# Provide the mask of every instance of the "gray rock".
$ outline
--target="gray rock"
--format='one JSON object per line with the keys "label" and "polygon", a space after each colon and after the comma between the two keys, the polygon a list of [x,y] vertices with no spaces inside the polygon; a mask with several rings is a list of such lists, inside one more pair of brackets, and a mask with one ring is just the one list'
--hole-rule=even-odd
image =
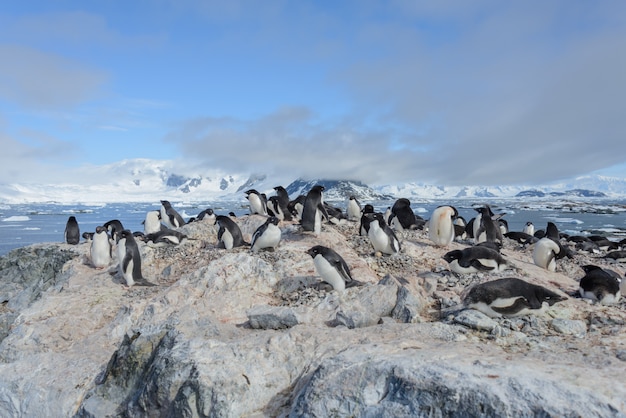
{"label": "gray rock", "polygon": [[499,324],[495,321],[483,313],[479,311],[472,309],[467,309],[460,312],[454,319],[455,322],[469,327],[473,329],[480,330],[492,331]]}
{"label": "gray rock", "polygon": [[390,353],[379,347],[363,347],[349,349],[334,357],[325,359],[298,390],[289,413],[289,417],[313,416],[409,417],[426,416],[442,417],[499,416],[533,417],[538,416],[616,416],[617,411],[611,402],[589,390],[562,382],[559,376],[553,376],[527,363],[513,370],[504,365],[487,364],[483,361],[475,361],[470,365],[461,366],[456,356],[442,361],[434,357],[420,355],[419,349],[407,354]]}
{"label": "gray rock", "polygon": [[256,306],[247,311],[247,314],[250,327],[254,329],[283,329],[293,327],[299,323],[296,313],[291,309],[292,308],[262,305],[264,306]]}
{"label": "gray rock", "polygon": [[551,322],[552,328],[558,333],[567,335],[584,336],[587,332],[587,326],[585,322],[580,320],[573,320],[561,318],[554,318]]}

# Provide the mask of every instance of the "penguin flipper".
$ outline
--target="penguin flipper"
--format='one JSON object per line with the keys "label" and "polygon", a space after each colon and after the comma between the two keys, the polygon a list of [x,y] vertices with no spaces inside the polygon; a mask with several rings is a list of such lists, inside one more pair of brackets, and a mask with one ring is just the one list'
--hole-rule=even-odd
{"label": "penguin flipper", "polygon": [[493,271],[495,267],[491,266],[487,266],[481,263],[478,259],[473,259],[469,264],[470,266],[480,271]]}

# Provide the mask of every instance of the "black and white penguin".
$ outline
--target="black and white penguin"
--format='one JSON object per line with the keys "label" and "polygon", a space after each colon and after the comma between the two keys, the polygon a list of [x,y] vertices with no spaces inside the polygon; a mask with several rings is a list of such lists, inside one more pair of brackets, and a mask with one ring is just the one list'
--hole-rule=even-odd
{"label": "black and white penguin", "polygon": [[279,219],[279,221],[285,219],[285,214],[280,204],[278,196],[271,196],[268,200],[267,205],[267,209],[269,217],[275,217]]}
{"label": "black and white penguin", "polygon": [[503,256],[493,249],[479,245],[466,248],[462,250],[454,250],[447,253],[441,258],[448,262],[450,270],[456,273],[463,274],[482,272],[500,272],[512,267]]}
{"label": "black and white penguin", "polygon": [[106,228],[103,226],[97,226],[91,242],[90,251],[90,258],[94,267],[101,269],[109,266],[112,259],[112,255],[111,252],[112,248]]}
{"label": "black and white penguin", "polygon": [[560,301],[568,299],[542,286],[536,285],[517,278],[504,278],[479,284],[471,287],[463,299],[463,303],[466,307],[480,311],[491,317],[509,317],[537,313],[547,306],[551,306]]}
{"label": "black and white penguin", "polygon": [[380,252],[383,254],[392,255],[400,252],[401,248],[400,243],[394,232],[384,221],[382,213],[377,212],[372,214],[366,214],[370,219],[368,236],[373,247],[376,252]]}
{"label": "black and white penguin", "polygon": [[306,251],[313,259],[316,270],[323,280],[325,282],[330,284],[334,290],[341,291],[346,290],[344,288],[362,285],[363,283],[352,278],[349,267],[342,257],[338,253],[331,249],[320,245],[317,245]]}
{"label": "black and white penguin", "polygon": [[117,246],[118,257],[120,270],[125,280],[128,287],[135,285],[142,286],[156,286],[142,276],[141,265],[141,255],[138,246],[132,233],[130,230],[123,230],[119,235],[119,240]]}
{"label": "black and white penguin", "polygon": [[467,223],[464,217],[459,215],[454,219],[455,238],[459,237],[458,238],[463,240],[467,238],[467,233],[466,231]]}
{"label": "black and white penguin", "polygon": [[523,232],[529,235],[533,236],[535,232],[534,224],[532,222],[528,221],[527,221],[522,231]]}
{"label": "black and white penguin", "polygon": [[229,216],[218,215],[215,222],[219,225],[218,236],[218,247],[229,250],[240,246],[249,245],[248,243],[244,241],[240,228]]}
{"label": "black and white penguin", "polygon": [[114,241],[115,242],[119,241],[121,232],[125,229],[124,228],[120,220],[114,219],[107,222],[103,225],[107,230],[110,236]]}
{"label": "black and white penguin", "polygon": [[160,207],[161,220],[168,228],[173,229],[178,228],[186,224],[181,215],[172,207],[169,201],[165,200],[161,200],[161,209]]}
{"label": "black and white penguin", "polygon": [[283,212],[283,216],[285,221],[291,221],[292,217],[291,213],[288,208],[290,200],[287,190],[282,186],[275,186],[274,189],[276,193],[281,211]]}
{"label": "black and white penguin", "polygon": [[279,219],[273,215],[267,219],[262,225],[257,228],[252,237],[251,242],[251,251],[256,252],[263,249],[271,249],[272,252],[278,247],[282,234],[280,228],[278,227]]}
{"label": "black and white penguin", "polygon": [[623,263],[626,262],[626,251],[622,250],[618,250],[620,251],[612,251],[608,253],[604,256],[604,258],[611,259],[617,262]]}
{"label": "black and white penguin", "polygon": [[505,237],[515,241],[521,244],[526,245],[532,244],[538,241],[539,239],[535,237],[524,232],[512,231],[504,234]]}
{"label": "black and white penguin", "polygon": [[401,231],[407,229],[422,229],[425,222],[422,218],[417,216],[410,207],[411,204],[409,200],[405,198],[398,198],[391,209],[391,213],[387,222],[396,231]]}
{"label": "black and white penguin", "polygon": [[352,194],[349,198],[347,205],[346,212],[348,220],[352,221],[356,221],[360,219],[361,215],[361,206],[359,202],[355,196]]}
{"label": "black and white penguin", "polygon": [[556,263],[557,255],[561,252],[561,247],[550,238],[545,237],[540,239],[534,244],[533,253],[533,261],[535,265],[552,272],[556,271]]}
{"label": "black and white penguin", "polygon": [[328,220],[329,216],[323,203],[323,198],[322,193],[325,187],[321,185],[316,185],[311,188],[306,197],[304,204],[301,222],[303,231],[311,231],[318,235],[320,234],[321,229],[322,215]]}
{"label": "black and white penguin", "polygon": [[143,222],[144,228],[144,235],[152,234],[159,232],[162,228],[161,219],[161,215],[160,211],[154,210],[152,211],[148,211]]}
{"label": "black and white penguin", "polygon": [[249,202],[250,214],[258,214],[266,216],[268,215],[267,208],[267,202],[265,197],[255,189],[250,189],[246,191],[245,190],[246,198]]}
{"label": "black and white penguin", "polygon": [[501,246],[503,242],[502,232],[499,221],[501,217],[505,215],[504,213],[496,215],[493,213],[489,205],[474,209],[480,214],[475,219],[473,226],[474,230],[474,239],[476,243],[488,241],[499,243]]}
{"label": "black and white penguin", "polygon": [[144,235],[144,239],[146,243],[150,246],[156,247],[183,244],[188,238],[186,235],[178,231],[167,228],[165,228],[156,232]]}
{"label": "black and white penguin", "polygon": [[199,213],[196,217],[197,222],[198,221],[205,221],[211,224],[214,224],[216,215],[213,209],[211,208],[207,208]]}
{"label": "black and white penguin", "polygon": [[342,221],[347,220],[347,218],[340,208],[335,207],[326,203],[322,203],[328,215],[328,221],[333,224],[337,225],[342,223]]}
{"label": "black and white penguin", "polygon": [[78,223],[75,216],[70,216],[66,222],[66,226],[64,232],[64,241],[68,244],[75,245],[79,243],[81,237]]}
{"label": "black and white penguin", "polygon": [[579,293],[582,298],[593,300],[603,305],[615,304],[619,302],[621,295],[621,277],[615,272],[611,270],[606,270],[594,265],[585,265],[581,267],[585,272],[585,276],[580,279],[579,288]]}
{"label": "black and white penguin", "polygon": [[304,208],[304,204],[306,200],[306,196],[300,195],[290,202],[288,206],[288,210],[292,215],[295,220],[301,220]]}
{"label": "black and white penguin", "polygon": [[85,241],[87,243],[91,243],[92,240],[94,235],[94,232],[83,232],[82,237]]}
{"label": "black and white penguin", "polygon": [[359,234],[361,236],[368,236],[370,220],[374,219],[370,217],[366,214],[374,214],[374,207],[370,204],[366,204],[363,208],[361,218],[360,217]]}
{"label": "black and white penguin", "polygon": [[454,221],[458,215],[457,209],[452,206],[438,206],[433,212],[428,222],[428,226],[429,238],[438,246],[447,246],[453,242],[456,235]]}

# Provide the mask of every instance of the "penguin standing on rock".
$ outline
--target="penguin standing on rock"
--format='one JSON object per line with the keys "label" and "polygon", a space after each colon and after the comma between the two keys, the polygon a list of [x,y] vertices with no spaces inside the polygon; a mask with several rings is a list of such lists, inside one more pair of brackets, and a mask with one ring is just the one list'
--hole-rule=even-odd
{"label": "penguin standing on rock", "polygon": [[401,251],[400,243],[394,232],[384,221],[382,213],[376,212],[376,213],[364,215],[370,219],[369,226],[368,236],[375,251],[383,254],[392,255]]}
{"label": "penguin standing on rock", "polygon": [[317,235],[321,234],[321,228],[322,216],[327,220],[331,219],[330,218],[324,205],[322,192],[325,188],[321,185],[314,185],[308,193],[304,202],[301,224],[303,231],[310,231]]}
{"label": "penguin standing on rock", "polygon": [[405,198],[399,198],[394,204],[391,209],[391,213],[388,220],[388,224],[396,231],[400,231],[408,229],[421,229],[425,222],[421,217],[418,218],[410,207],[411,204],[409,200]]}
{"label": "penguin standing on rock", "polygon": [[269,249],[273,251],[278,247],[282,234],[280,228],[278,227],[279,219],[273,216],[267,219],[266,222],[257,228],[251,240],[251,252],[257,252],[263,249]]}
{"label": "penguin standing on rock", "polygon": [[[374,208],[371,204],[367,204],[363,207],[360,221],[359,232],[359,236],[368,236],[370,220],[374,219],[367,214],[374,214]],[[386,220],[385,223],[386,225]]]}
{"label": "penguin standing on rock", "polygon": [[144,234],[146,235],[155,233],[159,232],[162,228],[160,211],[155,210],[151,211],[148,211],[143,222],[144,228]]}
{"label": "penguin standing on rock", "polygon": [[250,210],[250,214],[258,214],[266,216],[268,215],[267,206],[267,201],[264,195],[260,194],[256,189],[250,189],[245,192],[247,200],[248,198]]}
{"label": "penguin standing on rock", "polygon": [[181,215],[172,207],[169,201],[165,200],[161,200],[162,205],[160,211],[162,223],[163,221],[167,227],[173,229],[178,228],[186,224]]}
{"label": "penguin standing on rock", "polygon": [[437,246],[447,246],[453,242],[455,237],[455,230],[454,221],[458,216],[458,211],[452,206],[438,206],[433,212],[430,218],[428,227],[429,237]]}
{"label": "penguin standing on rock", "polygon": [[313,259],[317,273],[322,277],[323,281],[330,284],[334,290],[342,291],[349,287],[364,285],[363,283],[352,278],[349,267],[342,257],[338,253],[331,249],[320,245],[317,245],[306,251]]}
{"label": "penguin standing on rock", "polygon": [[356,221],[360,218],[361,214],[361,209],[360,204],[356,197],[352,195],[349,198],[346,211],[348,220],[352,221]]}
{"label": "penguin standing on rock", "polygon": [[229,216],[218,215],[215,222],[219,225],[218,236],[218,247],[230,250],[236,247],[244,246],[245,245],[250,245],[244,241],[240,228]]}
{"label": "penguin standing on rock", "polygon": [[96,231],[93,237],[90,248],[90,256],[92,263],[98,270],[106,267],[110,264],[112,257],[111,250],[112,248],[106,228],[102,226],[97,226]]}
{"label": "penguin standing on rock", "polygon": [[291,221],[292,217],[291,213],[288,208],[290,200],[288,193],[283,186],[277,186],[273,188],[276,192],[276,196],[278,199],[279,207],[283,214],[283,219],[286,221]]}
{"label": "penguin standing on rock", "polygon": [[141,267],[141,255],[138,246],[132,233],[130,230],[123,230],[120,234],[120,238],[117,246],[119,265],[121,273],[125,280],[128,287],[136,285],[139,286],[156,286],[143,277]]}
{"label": "penguin standing on rock", "polygon": [[122,221],[116,220],[118,219],[114,219],[107,222],[103,225],[107,230],[110,236],[114,241],[114,242],[118,242],[120,238],[120,235],[124,228],[121,222]]}

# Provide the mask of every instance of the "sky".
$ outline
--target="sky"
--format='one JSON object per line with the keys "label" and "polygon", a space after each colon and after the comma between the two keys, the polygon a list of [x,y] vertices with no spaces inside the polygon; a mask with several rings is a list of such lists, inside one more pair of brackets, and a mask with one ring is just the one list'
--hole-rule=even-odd
{"label": "sky", "polygon": [[626,178],[626,1],[422,1],[146,0],[93,2],[35,0],[2,4],[0,18],[0,184],[86,182],[93,168],[135,158],[174,161],[179,172],[192,175],[210,169],[290,178],[359,180],[371,185],[410,182],[450,185],[496,185],[541,184],[593,173]]}

